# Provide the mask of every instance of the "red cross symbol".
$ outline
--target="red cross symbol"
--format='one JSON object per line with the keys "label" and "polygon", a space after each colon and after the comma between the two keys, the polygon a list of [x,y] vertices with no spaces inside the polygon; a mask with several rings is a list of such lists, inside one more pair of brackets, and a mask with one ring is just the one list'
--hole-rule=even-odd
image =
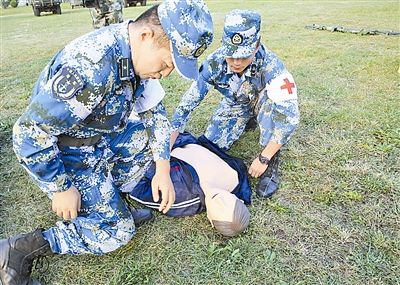
{"label": "red cross symbol", "polygon": [[289,94],[290,94],[294,93],[292,92],[292,88],[295,88],[295,84],[290,82],[288,79],[289,78],[285,78],[284,80],[285,84],[280,87],[281,90],[286,89],[287,89]]}

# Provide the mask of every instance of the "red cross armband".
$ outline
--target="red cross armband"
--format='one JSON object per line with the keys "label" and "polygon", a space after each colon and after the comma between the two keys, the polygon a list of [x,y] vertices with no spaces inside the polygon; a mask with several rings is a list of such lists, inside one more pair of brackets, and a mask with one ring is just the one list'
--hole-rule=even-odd
{"label": "red cross armband", "polygon": [[274,102],[280,102],[295,99],[297,99],[297,86],[294,81],[293,76],[289,72],[285,72],[272,79],[266,87],[267,96]]}

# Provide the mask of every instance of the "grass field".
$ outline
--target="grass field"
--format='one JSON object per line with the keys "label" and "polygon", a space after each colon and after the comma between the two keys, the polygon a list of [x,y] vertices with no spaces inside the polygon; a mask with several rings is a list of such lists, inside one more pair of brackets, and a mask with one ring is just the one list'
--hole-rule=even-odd
{"label": "grass field", "polygon": [[[132,241],[120,250],[102,257],[90,256],[58,256],[51,258],[48,272],[42,277],[46,284],[119,284],[335,284],[400,284],[400,113],[399,84],[400,45],[399,37],[355,35],[306,30],[304,26],[312,23],[367,28],[400,30],[399,1],[207,1],[213,16],[215,27],[215,42],[202,58],[219,46],[224,15],[234,7],[258,10],[263,16],[263,42],[281,58],[294,76],[298,86],[302,118],[300,127],[283,154],[281,190],[270,200],[254,198],[250,209],[252,217],[249,229],[237,238],[225,239],[212,230],[204,214],[193,217],[174,219],[159,215],[153,223],[142,227]],[[1,10],[0,149],[0,238],[41,227],[50,227],[56,220],[49,201],[31,181],[17,162],[12,149],[12,126],[27,105],[32,87],[40,71],[55,52],[71,40],[92,30],[88,9],[70,9],[69,4],[62,4],[63,15],[44,14],[35,18],[30,7]],[[190,120],[189,130],[200,135],[221,97],[212,91]],[[246,133],[230,152],[250,162],[259,151],[258,132]],[[171,114],[189,83],[174,75],[162,82],[167,91],[166,106]],[[124,19],[134,18],[145,9],[143,7],[124,8]]]}

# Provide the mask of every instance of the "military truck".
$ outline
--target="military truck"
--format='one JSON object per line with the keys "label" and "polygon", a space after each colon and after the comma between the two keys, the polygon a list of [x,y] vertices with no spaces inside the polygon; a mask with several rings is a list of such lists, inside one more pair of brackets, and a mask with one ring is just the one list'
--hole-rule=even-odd
{"label": "military truck", "polygon": [[80,6],[84,7],[85,5],[83,0],[70,0],[71,9],[74,9],[76,6]]}
{"label": "military truck", "polygon": [[125,0],[125,8],[131,6],[131,5],[136,6],[139,2],[141,5],[142,6],[146,6],[146,2],[148,1],[144,0]]}
{"label": "military truck", "polygon": [[61,0],[32,0],[31,3],[33,11],[35,16],[40,16],[40,13],[43,12],[51,12],[54,14],[61,14]]}

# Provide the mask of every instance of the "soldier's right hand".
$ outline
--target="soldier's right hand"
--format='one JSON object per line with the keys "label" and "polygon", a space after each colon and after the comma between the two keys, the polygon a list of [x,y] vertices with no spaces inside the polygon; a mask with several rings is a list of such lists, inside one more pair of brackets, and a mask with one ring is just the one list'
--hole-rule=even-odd
{"label": "soldier's right hand", "polygon": [[78,190],[72,185],[67,191],[55,193],[52,200],[52,209],[57,215],[65,220],[71,220],[76,218],[80,209],[81,205],[81,196]]}

